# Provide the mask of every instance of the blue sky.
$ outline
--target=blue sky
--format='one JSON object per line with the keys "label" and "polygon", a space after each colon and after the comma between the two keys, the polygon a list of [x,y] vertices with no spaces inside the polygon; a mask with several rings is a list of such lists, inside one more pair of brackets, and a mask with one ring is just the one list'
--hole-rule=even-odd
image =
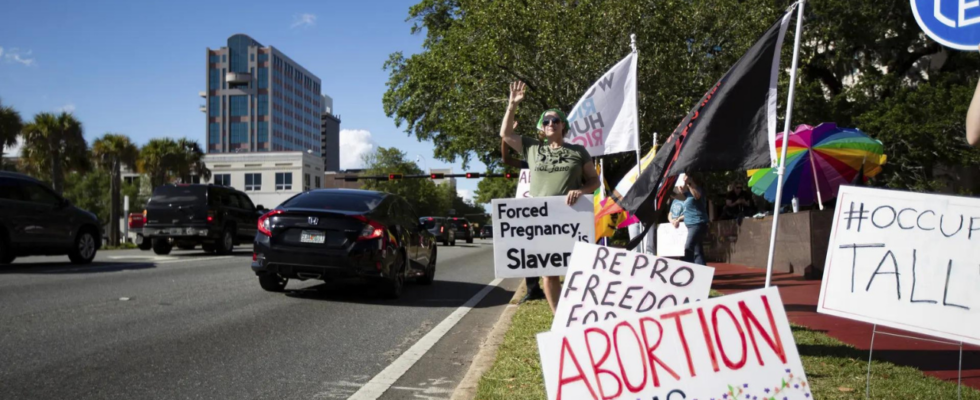
{"label": "blue sky", "polygon": [[[241,1],[233,3],[178,0],[154,3],[134,1],[76,2],[58,1],[5,2],[0,21],[0,100],[18,110],[25,120],[42,111],[71,110],[82,122],[89,142],[107,132],[124,133],[141,145],[153,137],[189,137],[203,144],[205,136],[204,114],[197,108],[204,103],[197,93],[206,87],[205,49],[225,46],[229,35],[245,32],[264,45],[276,47],[322,79],[323,92],[333,98],[335,112],[342,117],[341,162],[349,166],[358,160],[355,154],[378,144],[403,150],[412,161],[420,155],[426,160],[418,164],[424,169],[450,167],[462,172],[461,162],[450,164],[433,158],[433,144],[410,137],[385,116],[381,101],[388,75],[382,68],[390,53],[401,51],[408,55],[421,51],[422,35],[410,35],[411,22],[405,21],[410,6],[418,0],[265,2]],[[465,198],[476,189],[477,180],[458,179],[457,185]],[[473,160],[468,170],[485,171],[483,164]]]}

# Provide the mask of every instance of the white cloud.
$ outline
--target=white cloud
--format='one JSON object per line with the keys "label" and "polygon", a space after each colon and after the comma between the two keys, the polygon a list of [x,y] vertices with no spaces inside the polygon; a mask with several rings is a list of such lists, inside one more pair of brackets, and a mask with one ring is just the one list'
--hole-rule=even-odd
{"label": "white cloud", "polygon": [[19,157],[23,143],[22,137],[17,136],[17,142],[12,146],[4,147],[3,152],[3,157]]}
{"label": "white cloud", "polygon": [[315,14],[305,13],[294,17],[294,21],[291,26],[291,30],[300,27],[306,27],[315,25],[317,17]]}
{"label": "white cloud", "polygon": [[16,62],[22,64],[26,66],[36,66],[36,61],[32,56],[31,58],[32,52],[30,50],[25,53],[21,53],[18,48],[11,48],[3,52],[3,48],[0,48],[0,55],[6,63]]}
{"label": "white cloud", "polygon": [[369,131],[357,129],[344,129],[339,132],[340,167],[342,170],[363,168],[363,156],[372,153],[376,146]]}
{"label": "white cloud", "polygon": [[74,104],[70,103],[58,108],[56,111],[59,112],[63,112],[72,113],[74,112],[76,108]]}
{"label": "white cloud", "polygon": [[475,194],[473,190],[465,189],[461,189],[457,188],[457,194],[465,201],[473,205]]}
{"label": "white cloud", "polygon": [[0,58],[2,58],[3,54],[3,47],[0,47]]}

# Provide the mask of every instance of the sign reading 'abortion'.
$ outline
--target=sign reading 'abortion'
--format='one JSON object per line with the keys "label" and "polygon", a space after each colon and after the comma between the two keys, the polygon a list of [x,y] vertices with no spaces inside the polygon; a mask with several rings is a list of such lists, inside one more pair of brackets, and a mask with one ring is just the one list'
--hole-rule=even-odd
{"label": "sign reading 'abortion'", "polygon": [[548,400],[659,399],[663,400],[722,399],[813,399],[777,288],[770,287],[616,320],[603,321],[596,325],[538,334],[537,338]]}
{"label": "sign reading 'abortion'", "polygon": [[503,278],[565,275],[575,243],[582,242],[590,243],[594,241],[594,213],[591,195],[582,195],[573,206],[566,205],[566,196],[536,198],[492,199],[492,207],[495,274],[497,278]]}
{"label": "sign reading 'abortion'", "polygon": [[553,321],[551,331],[561,331],[574,326],[589,326],[605,320],[634,316],[663,308],[686,304],[708,298],[715,268],[625,250],[584,243],[576,243],[560,300]]}
{"label": "sign reading 'abortion'", "polygon": [[819,312],[968,343],[980,345],[980,221],[980,199],[842,186],[838,198],[818,306]]}

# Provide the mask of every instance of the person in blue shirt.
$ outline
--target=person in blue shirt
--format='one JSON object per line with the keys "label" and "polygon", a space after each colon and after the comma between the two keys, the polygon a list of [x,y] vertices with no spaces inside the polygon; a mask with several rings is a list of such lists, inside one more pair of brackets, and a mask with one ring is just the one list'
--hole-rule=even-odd
{"label": "person in blue shirt", "polygon": [[671,221],[676,228],[682,220],[688,229],[688,235],[685,246],[685,255],[682,261],[691,262],[705,266],[703,242],[708,230],[708,215],[706,209],[706,199],[702,190],[695,179],[691,175],[683,174],[678,179],[675,186],[674,197],[683,201],[683,215],[676,220]]}

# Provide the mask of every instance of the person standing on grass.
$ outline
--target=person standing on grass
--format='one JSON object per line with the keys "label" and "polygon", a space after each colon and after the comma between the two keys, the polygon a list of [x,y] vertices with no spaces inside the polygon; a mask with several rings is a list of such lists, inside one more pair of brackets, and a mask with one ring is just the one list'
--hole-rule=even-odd
{"label": "person standing on grass", "polygon": [[[513,82],[510,86],[507,108],[501,126],[500,136],[505,143],[520,154],[528,162],[531,176],[530,195],[534,197],[566,196],[566,204],[571,205],[577,202],[583,193],[593,193],[599,186],[599,179],[590,155],[584,146],[564,142],[564,136],[568,130],[568,121],[564,113],[557,109],[549,109],[541,114],[537,126],[542,139],[523,137],[514,133],[516,108],[524,98],[526,85],[522,82]],[[544,276],[543,281],[543,289],[552,311],[556,310],[561,288],[561,284],[558,276]]]}
{"label": "person standing on grass", "polygon": [[683,173],[678,179],[675,186],[674,197],[683,201],[684,210],[682,216],[676,220],[672,220],[673,227],[678,227],[680,222],[684,222],[688,230],[688,235],[685,245],[685,255],[682,261],[691,262],[701,265],[705,265],[703,245],[703,240],[707,233],[708,223],[708,215],[706,209],[706,197],[694,177]]}
{"label": "person standing on grass", "polygon": [[[540,279],[537,277],[525,277],[526,292],[525,296],[520,300],[518,304],[522,304],[528,301],[545,299],[545,295],[539,283]],[[529,165],[526,161],[517,159],[510,157],[510,152],[505,141],[501,140],[501,151],[503,164],[522,169],[529,169]],[[516,123],[514,125],[516,128]]]}

